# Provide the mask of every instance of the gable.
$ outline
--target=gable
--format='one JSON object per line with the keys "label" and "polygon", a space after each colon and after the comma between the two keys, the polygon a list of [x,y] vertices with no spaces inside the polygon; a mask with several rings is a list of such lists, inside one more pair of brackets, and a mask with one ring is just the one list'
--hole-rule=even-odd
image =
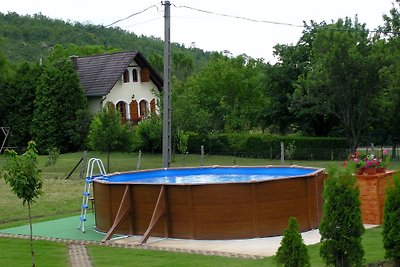
{"label": "gable", "polygon": [[163,83],[162,79],[150,65],[141,53],[137,51],[130,51],[128,52],[123,52],[90,56],[86,57],[71,57],[76,67],[78,75],[86,96],[102,96],[108,94],[119,79],[127,67],[134,61],[142,68],[145,68],[149,70],[149,79],[157,86],[158,90],[161,90]]}

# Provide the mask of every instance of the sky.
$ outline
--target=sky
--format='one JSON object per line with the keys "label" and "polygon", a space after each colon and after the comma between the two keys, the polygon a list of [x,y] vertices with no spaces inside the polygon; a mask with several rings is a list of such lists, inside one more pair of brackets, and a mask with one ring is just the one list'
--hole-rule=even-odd
{"label": "sky", "polygon": [[[365,23],[368,29],[372,30],[383,23],[382,15],[388,14],[393,5],[394,0],[301,0],[248,0],[244,1],[220,0],[170,0],[171,8],[171,26],[170,30],[171,42],[182,44],[186,47],[194,46],[205,51],[228,51],[234,56],[245,54],[254,58],[262,58],[266,61],[273,62],[277,61],[273,54],[273,47],[278,44],[296,44],[302,34],[303,21],[308,23],[312,20],[318,23],[324,21],[329,22],[348,17],[354,21],[356,14],[360,23]],[[2,0],[0,6],[0,13],[15,12],[21,15],[40,13],[50,18],[73,22],[88,23],[106,26],[125,18],[132,16],[113,25],[139,35],[152,36],[164,39],[164,7],[160,1],[146,0],[114,0],[110,1],[76,0],[61,1],[53,0]]]}

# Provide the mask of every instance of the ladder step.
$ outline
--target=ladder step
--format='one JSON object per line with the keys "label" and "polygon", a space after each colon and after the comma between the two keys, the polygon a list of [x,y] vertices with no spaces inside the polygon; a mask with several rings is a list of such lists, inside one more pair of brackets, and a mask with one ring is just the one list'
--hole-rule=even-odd
{"label": "ladder step", "polygon": [[[89,196],[91,196],[90,189],[91,191],[91,183],[95,180],[102,179],[106,179],[108,178],[103,164],[101,160],[96,158],[91,158],[88,162],[87,167],[87,171],[85,179],[85,185],[83,193],[83,197],[82,202],[81,209],[80,224],[78,228],[82,230],[82,232],[85,232],[84,227],[84,225],[86,221],[86,213],[88,208],[88,201],[91,201],[92,207],[93,210],[94,198]],[[99,175],[93,175],[93,170],[94,166],[97,166],[99,170]]]}

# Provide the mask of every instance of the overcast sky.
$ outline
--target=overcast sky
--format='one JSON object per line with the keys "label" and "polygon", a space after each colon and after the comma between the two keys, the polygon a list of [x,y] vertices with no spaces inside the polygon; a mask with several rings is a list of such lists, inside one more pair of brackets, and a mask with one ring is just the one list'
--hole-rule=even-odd
{"label": "overcast sky", "polygon": [[[367,28],[372,30],[383,23],[382,14],[389,14],[393,1],[389,0],[301,0],[277,0],[273,1],[263,0],[231,1],[225,0],[171,0],[171,41],[183,44],[187,47],[194,45],[198,48],[208,51],[229,51],[235,56],[244,53],[255,58],[263,58],[267,61],[276,61],[273,57],[273,47],[277,44],[295,44],[301,36],[302,30],[303,21],[330,22],[339,18],[351,17],[354,22],[354,17],[358,15],[359,22],[367,24]],[[66,1],[48,0],[2,0],[0,6],[0,13],[15,12],[21,15],[40,13],[49,17],[73,22],[78,21],[84,23],[88,22],[105,26],[134,14],[139,13],[114,25],[137,34],[164,38],[164,7],[160,1],[126,0],[99,1],[85,0],[70,0]],[[255,22],[240,18],[246,18],[262,22]],[[221,16],[216,14],[222,14],[230,16]]]}

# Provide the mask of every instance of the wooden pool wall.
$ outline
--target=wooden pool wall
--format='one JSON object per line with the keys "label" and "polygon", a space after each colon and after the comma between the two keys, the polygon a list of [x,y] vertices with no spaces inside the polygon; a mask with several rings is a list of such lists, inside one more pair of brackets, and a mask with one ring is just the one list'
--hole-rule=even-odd
{"label": "wooden pool wall", "polygon": [[[192,239],[210,239],[214,240],[231,239],[242,239],[280,235],[287,226],[289,217],[296,217],[302,231],[318,228],[322,215],[322,201],[323,183],[327,175],[321,170],[311,175],[257,182],[195,185],[163,185],[119,183],[110,183],[98,181],[94,181],[95,210],[96,226],[99,231],[109,232],[113,224],[115,228],[112,232],[117,234],[142,235],[148,230],[162,187],[164,191],[161,201],[165,204],[164,214],[151,232],[151,236]],[[115,222],[117,214],[121,208],[127,212],[116,226]],[[128,194],[122,201],[125,192]]]}

